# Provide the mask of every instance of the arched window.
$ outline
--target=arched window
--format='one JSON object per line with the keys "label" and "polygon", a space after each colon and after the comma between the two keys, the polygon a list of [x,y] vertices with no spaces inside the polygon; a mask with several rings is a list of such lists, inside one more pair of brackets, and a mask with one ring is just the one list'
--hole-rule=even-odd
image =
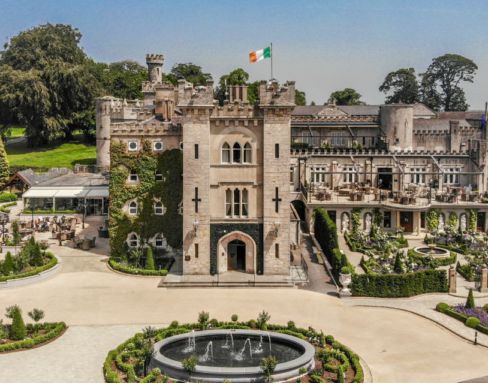
{"label": "arched window", "polygon": [[248,215],[248,191],[247,189],[243,189],[242,194],[242,202],[241,206],[242,210],[242,215],[243,217],[247,217]]}
{"label": "arched window", "polygon": [[164,237],[160,234],[157,234],[157,235],[154,240],[155,247],[158,248],[162,248],[166,247],[166,241]]}
{"label": "arched window", "polygon": [[129,205],[129,214],[132,215],[137,215],[138,213],[138,205],[136,201],[131,201]]}
{"label": "arched window", "polygon": [[239,143],[235,143],[233,146],[232,162],[235,163],[241,163],[241,147]]}
{"label": "arched window", "polygon": [[153,206],[154,210],[154,214],[157,215],[163,215],[165,211],[164,207],[161,201],[156,201]]}
{"label": "arched window", "polygon": [[135,170],[131,170],[129,176],[129,181],[132,182],[138,182],[139,180],[139,178],[137,172]]}
{"label": "arched window", "polygon": [[129,235],[127,243],[130,248],[135,248],[139,247],[139,237],[134,233],[130,234]]}
{"label": "arched window", "polygon": [[231,161],[231,151],[230,146],[228,143],[224,143],[222,146],[222,163],[230,163]]}
{"label": "arched window", "polygon": [[243,161],[245,163],[252,163],[252,148],[250,144],[248,143],[247,142],[244,146]]}
{"label": "arched window", "polygon": [[232,215],[232,191],[229,189],[226,190],[225,199],[225,213],[227,217],[231,217]]}
{"label": "arched window", "polygon": [[156,170],[155,175],[155,181],[164,181],[164,177],[162,172],[160,170]]}
{"label": "arched window", "polygon": [[241,194],[239,189],[235,189],[233,193],[234,201],[233,199],[234,207],[233,215],[237,217],[240,216],[240,202],[241,202],[240,198],[240,194]]}

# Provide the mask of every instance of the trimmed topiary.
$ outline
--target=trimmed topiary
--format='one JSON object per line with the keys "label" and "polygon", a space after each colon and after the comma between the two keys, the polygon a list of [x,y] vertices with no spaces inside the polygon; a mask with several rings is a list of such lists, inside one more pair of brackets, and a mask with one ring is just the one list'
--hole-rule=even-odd
{"label": "trimmed topiary", "polygon": [[27,334],[27,332],[25,324],[22,317],[21,309],[17,306],[15,306],[12,310],[12,323],[10,331],[10,338],[13,340],[21,340],[25,338]]}
{"label": "trimmed topiary", "polygon": [[155,266],[153,252],[152,248],[149,246],[146,253],[145,268],[147,270],[155,270]]}
{"label": "trimmed topiary", "polygon": [[475,304],[473,292],[472,288],[470,288],[467,299],[465,306],[465,308],[472,309],[476,308],[475,307]]}
{"label": "trimmed topiary", "polygon": [[449,305],[447,303],[441,302],[437,304],[436,309],[438,311],[442,313],[443,313],[449,309]]}
{"label": "trimmed topiary", "polygon": [[466,326],[475,329],[480,323],[480,319],[476,317],[468,317],[468,318],[465,323]]}

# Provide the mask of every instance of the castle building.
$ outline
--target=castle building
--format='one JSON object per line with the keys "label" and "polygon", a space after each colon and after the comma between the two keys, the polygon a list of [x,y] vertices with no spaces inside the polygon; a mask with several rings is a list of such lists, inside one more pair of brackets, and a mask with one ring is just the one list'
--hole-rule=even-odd
{"label": "castle building", "polygon": [[374,212],[380,212],[384,229],[420,233],[424,228],[428,209],[437,209],[442,226],[455,215],[460,229],[465,229],[474,213],[478,230],[487,231],[486,212],[486,137],[481,125],[481,112],[435,113],[423,105],[294,106],[295,82],[288,82],[281,86],[275,80],[259,84],[259,100],[255,106],[248,103],[246,86],[230,86],[227,90],[228,96],[222,106],[215,100],[212,82],[196,87],[182,79],[176,86],[163,81],[163,55],[146,55],[150,80],[142,84],[144,100],[122,100],[107,96],[97,100],[97,160],[99,166],[111,170],[110,225],[113,255],[149,244],[181,259],[183,275],[216,275],[233,271],[261,275],[288,275],[290,271],[290,247],[299,241],[298,227],[292,223],[297,213],[311,225],[315,207],[325,207],[341,231],[350,229],[353,210],[360,211],[361,223],[368,230]]}

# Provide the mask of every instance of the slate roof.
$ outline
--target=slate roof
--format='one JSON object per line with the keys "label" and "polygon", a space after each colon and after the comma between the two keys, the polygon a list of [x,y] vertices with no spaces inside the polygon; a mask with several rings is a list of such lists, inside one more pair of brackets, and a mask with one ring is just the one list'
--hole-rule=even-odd
{"label": "slate roof", "polygon": [[109,182],[107,178],[101,174],[91,173],[71,173],[63,175],[50,179],[40,183],[36,186],[51,186],[67,187],[74,186],[108,186]]}
{"label": "slate roof", "polygon": [[66,168],[51,168],[48,172],[42,173],[36,173],[30,168],[18,172],[17,175],[24,180],[25,183],[30,186],[38,185],[40,183],[53,179],[70,172],[70,170]]}

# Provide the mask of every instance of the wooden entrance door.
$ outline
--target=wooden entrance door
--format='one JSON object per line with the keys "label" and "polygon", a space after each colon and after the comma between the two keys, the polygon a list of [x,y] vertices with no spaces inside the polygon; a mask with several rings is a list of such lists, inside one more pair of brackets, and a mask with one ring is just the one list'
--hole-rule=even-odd
{"label": "wooden entrance door", "polygon": [[403,228],[404,232],[409,232],[407,233],[413,232],[413,212],[400,212],[400,226]]}

